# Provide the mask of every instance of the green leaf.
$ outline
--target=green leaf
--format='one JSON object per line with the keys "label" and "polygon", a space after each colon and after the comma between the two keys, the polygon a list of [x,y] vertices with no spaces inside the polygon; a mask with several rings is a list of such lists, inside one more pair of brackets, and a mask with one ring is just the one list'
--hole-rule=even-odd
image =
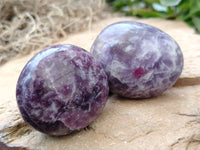
{"label": "green leaf", "polygon": [[192,15],[198,12],[200,12],[200,0],[191,0],[190,3],[190,15]]}
{"label": "green leaf", "polygon": [[168,7],[167,15],[173,15],[177,13],[176,10],[176,9],[171,8],[173,7]]}
{"label": "green leaf", "polygon": [[190,9],[190,7],[191,1],[189,0],[185,0],[181,1],[181,2],[177,7],[177,8],[182,9]]}
{"label": "green leaf", "polygon": [[113,7],[115,11],[117,10],[121,11],[121,9],[125,6],[131,6],[133,2],[130,0],[115,0],[114,4],[113,2]]}
{"label": "green leaf", "polygon": [[196,16],[192,18],[192,22],[193,22],[198,32],[200,32],[200,18]]}
{"label": "green leaf", "polygon": [[182,0],[160,0],[160,3],[165,6],[174,6],[178,5],[181,1]]}
{"label": "green leaf", "polygon": [[[184,12],[181,15],[185,15],[188,14],[190,10],[190,0],[185,0],[181,2],[176,8],[177,14],[178,12]],[[187,13],[185,14],[185,13]],[[183,14],[184,13],[184,14]]]}
{"label": "green leaf", "polygon": [[153,10],[143,9],[135,9],[137,8],[133,9],[132,10],[131,14],[136,16],[148,18],[151,17],[157,17],[161,18],[162,16],[159,12],[151,11]]}

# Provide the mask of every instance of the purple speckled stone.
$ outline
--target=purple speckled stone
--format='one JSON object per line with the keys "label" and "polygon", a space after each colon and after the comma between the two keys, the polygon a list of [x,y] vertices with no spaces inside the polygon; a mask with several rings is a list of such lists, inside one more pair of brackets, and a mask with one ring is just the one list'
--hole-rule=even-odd
{"label": "purple speckled stone", "polygon": [[107,77],[99,62],[88,52],[78,47],[71,45],[55,45],[42,51],[32,58],[25,66],[18,80],[16,94],[18,105],[23,118],[28,123],[37,130],[50,135],[65,135],[77,130],[79,130],[89,125],[102,111],[107,100],[108,92],[108,86]]}
{"label": "purple speckled stone", "polygon": [[110,91],[112,92],[128,98],[147,98],[159,95],[174,84],[180,75],[182,71],[183,67],[183,56],[181,51],[178,45],[174,39],[164,32],[156,28],[146,24],[135,22],[128,21],[126,22],[120,22],[110,25],[103,30],[98,36],[94,42],[91,48],[91,52],[102,64],[108,77],[109,81]]}

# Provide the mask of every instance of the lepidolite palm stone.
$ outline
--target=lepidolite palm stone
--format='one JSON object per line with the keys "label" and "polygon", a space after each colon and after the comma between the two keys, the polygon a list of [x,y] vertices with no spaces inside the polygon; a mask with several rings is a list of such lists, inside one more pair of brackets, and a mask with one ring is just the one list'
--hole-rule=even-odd
{"label": "lepidolite palm stone", "polygon": [[183,65],[183,56],[181,51],[178,45],[174,39],[164,32],[152,26],[145,24],[137,22],[125,21],[127,22],[120,22],[110,25],[103,30],[98,36],[95,40],[91,48],[91,52],[101,63],[108,77],[110,89],[111,92],[116,93],[122,96],[130,98],[147,98],[159,95],[174,84],[180,75],[182,71]]}
{"label": "lepidolite palm stone", "polygon": [[18,105],[23,118],[28,123],[37,130],[50,135],[65,135],[77,130],[79,130],[89,125],[102,111],[106,103],[108,94],[108,88],[107,77],[102,67],[93,57],[90,53],[78,47],[71,45],[55,45],[42,51],[32,58],[26,65],[22,71],[18,80],[16,94]]}

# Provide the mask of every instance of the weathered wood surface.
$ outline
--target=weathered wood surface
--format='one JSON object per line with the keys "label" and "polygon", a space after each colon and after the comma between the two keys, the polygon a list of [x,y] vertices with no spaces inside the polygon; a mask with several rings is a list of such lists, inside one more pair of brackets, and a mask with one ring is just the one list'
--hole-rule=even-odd
{"label": "weathered wood surface", "polygon": [[89,128],[68,136],[58,137],[51,137],[34,130],[23,121],[16,104],[15,91],[17,79],[22,69],[27,62],[36,52],[22,58],[16,58],[0,67],[0,141],[5,143],[10,146],[21,146],[29,149],[56,150],[92,150],[97,149],[108,150],[112,149],[117,150],[125,149],[130,150],[180,150],[184,149],[191,150],[200,149],[200,35],[195,34],[194,30],[190,28],[182,22],[178,21],[169,21],[158,19],[145,19],[125,18],[112,18],[104,20],[92,25],[92,28],[87,31],[69,36],[67,40],[58,43],[74,44],[89,50],[93,41],[99,32],[107,25],[118,21],[129,20],[135,20],[153,25],[161,29],[169,34],[179,43],[184,55],[184,69],[182,74],[176,85],[165,92],[161,95],[155,98],[143,100],[129,100],[121,98],[115,95],[110,96],[104,110],[100,116],[91,124]]}

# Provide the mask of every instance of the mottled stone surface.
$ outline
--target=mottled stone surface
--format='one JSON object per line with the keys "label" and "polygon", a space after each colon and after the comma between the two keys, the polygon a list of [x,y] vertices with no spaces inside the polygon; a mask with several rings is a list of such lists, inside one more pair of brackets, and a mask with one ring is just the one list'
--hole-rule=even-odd
{"label": "mottled stone surface", "polygon": [[174,84],[180,75],[182,71],[183,67],[183,56],[179,46],[174,39],[169,36],[169,35],[158,29],[149,25],[137,22],[126,21],[112,24],[105,28],[98,36],[95,40],[92,46],[91,51],[94,56],[101,62],[107,74],[109,79],[109,83],[111,92],[116,93],[125,97],[132,98],[146,98],[156,96],[160,94]]}
{"label": "mottled stone surface", "polygon": [[108,84],[106,75],[100,64],[96,61],[90,53],[78,47],[70,45],[55,45],[44,50],[39,53],[30,60],[24,68],[18,80],[16,93],[18,105],[24,120],[36,129],[47,134],[54,135],[64,135],[76,130],[79,130],[89,125],[102,111],[107,100],[108,92]]}

